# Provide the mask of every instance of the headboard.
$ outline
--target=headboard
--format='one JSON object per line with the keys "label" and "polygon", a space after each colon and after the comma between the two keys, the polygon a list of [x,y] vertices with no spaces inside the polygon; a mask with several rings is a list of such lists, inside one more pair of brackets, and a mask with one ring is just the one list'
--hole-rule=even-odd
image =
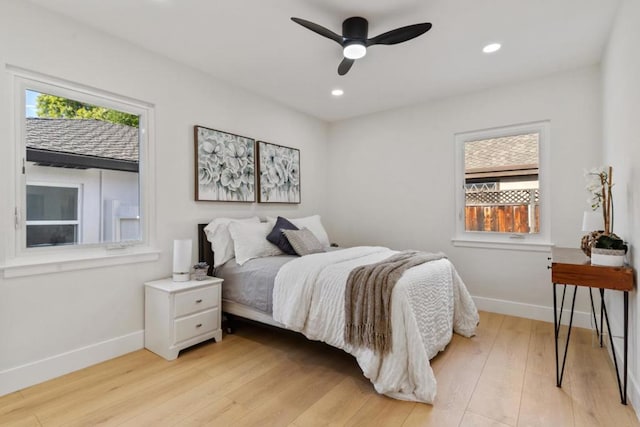
{"label": "headboard", "polygon": [[208,240],[204,229],[207,225],[206,223],[204,224],[198,224],[198,260],[206,262],[209,266],[207,273],[210,276],[214,276],[214,253],[212,249],[211,244]]}

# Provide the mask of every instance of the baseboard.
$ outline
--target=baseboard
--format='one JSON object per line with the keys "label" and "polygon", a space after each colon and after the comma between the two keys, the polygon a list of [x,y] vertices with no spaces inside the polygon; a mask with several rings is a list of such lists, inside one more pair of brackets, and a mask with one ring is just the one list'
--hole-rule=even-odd
{"label": "baseboard", "polygon": [[140,349],[144,347],[144,330],[94,344],[23,365],[0,371],[0,396],[8,394],[22,389],[66,374]]}
{"label": "baseboard", "polygon": [[[543,321],[552,322],[554,321],[553,307],[535,305],[504,300],[474,296],[473,298],[479,310]],[[591,329],[591,316],[590,312],[586,312],[574,310],[573,326],[581,327]],[[562,324],[568,324],[570,315],[570,310],[564,309],[562,317]]]}

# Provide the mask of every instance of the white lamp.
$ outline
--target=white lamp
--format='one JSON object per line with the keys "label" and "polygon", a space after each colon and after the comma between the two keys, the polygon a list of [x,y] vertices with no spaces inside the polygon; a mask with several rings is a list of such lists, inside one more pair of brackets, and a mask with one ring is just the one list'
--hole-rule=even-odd
{"label": "white lamp", "polygon": [[585,211],[583,215],[583,220],[582,231],[588,232],[599,231],[604,230],[604,222],[602,212],[598,211]]}
{"label": "white lamp", "polygon": [[179,240],[174,240],[173,251],[173,282],[181,282],[188,281],[190,278],[191,261],[192,249],[192,239],[183,239]]}

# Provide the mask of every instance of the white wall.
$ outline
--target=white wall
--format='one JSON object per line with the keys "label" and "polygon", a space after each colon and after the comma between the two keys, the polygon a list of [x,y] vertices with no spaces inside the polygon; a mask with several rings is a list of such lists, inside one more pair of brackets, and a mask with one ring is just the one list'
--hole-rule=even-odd
{"label": "white wall", "polygon": [[[143,282],[170,275],[171,241],[176,238],[193,238],[195,255],[196,224],[216,216],[258,214],[262,216],[284,213],[292,216],[322,212],[325,202],[327,128],[324,123],[259,97],[221,83],[203,74],[24,2],[0,0],[0,243],[0,265],[4,262],[8,245],[7,232],[13,225],[13,206],[9,205],[14,190],[10,184],[14,168],[12,80],[4,65],[9,64],[145,101],[155,105],[156,202],[157,244],[162,253],[158,262],[153,262],[12,279],[0,279],[0,395],[10,390],[9,383],[21,385],[82,366],[142,344],[143,316]],[[298,148],[301,152],[302,205],[268,206],[253,204],[194,202],[194,179],[193,128],[196,124]]]}
{"label": "white wall", "polygon": [[[640,115],[640,51],[638,47],[640,40],[640,2],[636,0],[624,0],[620,7],[603,60],[603,106],[604,164],[613,165],[614,232],[629,242],[631,246],[630,263],[637,270],[640,266],[640,258],[638,254],[640,242],[640,133],[638,127],[638,122]],[[640,330],[640,299],[637,292],[632,292],[630,298],[630,355],[631,399],[635,408],[640,408],[640,344],[638,335]],[[614,336],[622,336],[623,326],[623,308],[621,295],[612,293],[610,313]],[[622,340],[616,340],[616,345],[621,351]]]}
{"label": "white wall", "polygon": [[[329,232],[340,244],[381,244],[396,248],[412,248],[447,252],[481,308],[552,320],[552,297],[547,253],[454,247],[451,242],[455,229],[454,170],[454,133],[543,120],[551,120],[551,240],[558,246],[579,247],[582,212],[587,208],[583,169],[602,163],[599,157],[601,137],[600,76],[598,65],[524,83],[495,88],[467,95],[353,119],[333,124],[330,129],[329,154],[330,158],[328,204]],[[578,310],[587,311],[586,299],[581,297]],[[502,304],[494,300],[508,300],[511,304]]]}

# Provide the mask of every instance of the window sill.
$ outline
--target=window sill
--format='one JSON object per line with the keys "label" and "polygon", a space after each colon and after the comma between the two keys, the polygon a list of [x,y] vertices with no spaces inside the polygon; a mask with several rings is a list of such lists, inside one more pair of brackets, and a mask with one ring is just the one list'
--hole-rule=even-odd
{"label": "window sill", "polygon": [[82,255],[76,253],[54,254],[31,256],[24,256],[10,260],[0,267],[5,279],[78,270],[136,263],[155,261],[159,259],[160,251],[149,247],[127,247],[119,249],[105,249],[85,251]]}
{"label": "window sill", "polygon": [[453,238],[452,241],[453,246],[462,247],[492,249],[513,250],[535,252],[549,252],[554,245],[555,244],[549,242],[517,241],[492,240],[488,239],[478,240],[469,239]]}

